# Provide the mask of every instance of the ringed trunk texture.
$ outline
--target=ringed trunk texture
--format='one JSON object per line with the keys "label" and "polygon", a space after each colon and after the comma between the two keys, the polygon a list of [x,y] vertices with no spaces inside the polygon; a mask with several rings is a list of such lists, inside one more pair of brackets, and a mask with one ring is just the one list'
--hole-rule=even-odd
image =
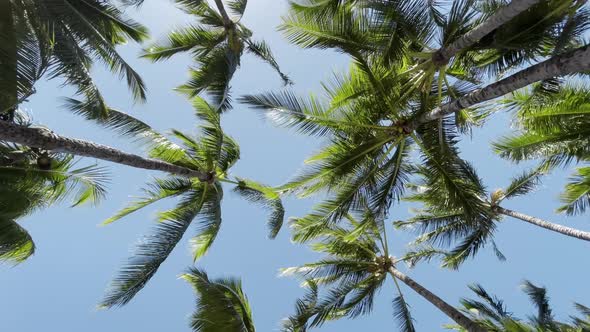
{"label": "ringed trunk texture", "polygon": [[446,64],[455,55],[462,50],[469,47],[499,27],[505,24],[534,5],[540,2],[540,0],[512,0],[511,3],[501,8],[482,23],[446,47],[442,48],[435,53],[433,57],[434,64]]}
{"label": "ringed trunk texture", "polygon": [[17,68],[18,48],[16,36],[16,26],[11,1],[3,0],[0,3],[0,115],[4,115],[4,118],[10,117],[17,103],[18,98],[17,73]]}
{"label": "ringed trunk texture", "polygon": [[436,295],[428,290],[406,275],[393,267],[389,267],[389,271],[394,277],[398,279],[440,310],[443,313],[469,332],[485,332],[485,330],[454,307],[447,303]]}
{"label": "ringed trunk texture", "polygon": [[197,178],[202,181],[206,181],[210,180],[210,176],[206,173],[165,162],[157,159],[145,158],[141,156],[127,153],[117,149],[107,146],[98,144],[88,141],[60,136],[47,129],[41,128],[32,128],[18,125],[11,123],[0,121],[0,140],[57,152],[66,153],[74,155],[94,158],[143,169],[160,171],[180,176]]}
{"label": "ringed trunk texture", "polygon": [[497,98],[536,82],[555,77],[567,75],[590,70],[590,44],[585,46],[552,58],[529,67],[510,76],[487,86],[481,89],[477,89],[466,95],[451,102],[436,108],[418,119],[419,124],[435,120],[443,117],[448,114],[454,113],[479,103]]}
{"label": "ringed trunk texture", "polygon": [[534,217],[523,214],[522,213],[496,206],[494,209],[498,213],[518,219],[532,224],[564,235],[576,238],[587,241],[590,241],[590,232],[586,232],[558,224],[553,223]]}

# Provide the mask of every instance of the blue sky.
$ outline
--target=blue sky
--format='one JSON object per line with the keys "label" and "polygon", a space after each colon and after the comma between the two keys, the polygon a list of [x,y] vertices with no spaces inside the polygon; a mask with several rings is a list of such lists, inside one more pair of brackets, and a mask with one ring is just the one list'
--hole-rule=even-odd
{"label": "blue sky", "polygon": [[[153,226],[155,212],[169,206],[167,202],[149,208],[109,226],[103,227],[98,225],[140,192],[141,187],[158,173],[98,162],[109,167],[112,176],[107,200],[97,207],[70,208],[65,204],[42,211],[22,220],[23,226],[30,231],[38,247],[37,255],[17,267],[0,266],[0,283],[3,287],[0,299],[0,315],[5,331],[143,331],[189,331],[188,318],[194,307],[194,296],[189,286],[176,277],[192,263],[187,243],[191,230],[144,290],[125,308],[103,311],[94,309],[111,278],[129,255],[134,243]],[[534,310],[518,286],[524,278],[547,287],[557,316],[566,320],[574,301],[589,304],[590,290],[586,285],[589,269],[586,261],[589,244],[543,230],[516,220],[507,219],[498,226],[496,242],[509,260],[500,263],[489,249],[483,250],[477,258],[468,262],[458,271],[443,270],[435,264],[421,266],[407,272],[416,280],[452,304],[468,294],[467,284],[478,282],[505,300],[511,310],[523,317]],[[291,313],[294,301],[303,292],[296,280],[276,277],[278,269],[311,261],[316,256],[305,247],[292,244],[286,227],[276,240],[268,240],[264,212],[228,192],[223,202],[223,226],[219,237],[209,255],[196,264],[213,276],[240,276],[253,308],[255,324],[259,331],[277,331],[281,319]],[[233,173],[274,185],[284,182],[301,167],[303,159],[323,143],[316,138],[306,138],[284,129],[278,129],[245,106],[236,104],[234,110],[223,116],[224,129],[241,143],[242,157]],[[121,52],[146,80],[149,90],[147,104],[134,104],[123,83],[97,67],[94,73],[111,106],[130,113],[163,131],[173,128],[195,132],[197,124],[189,103],[172,89],[185,81],[190,58],[182,56],[155,65],[137,58],[141,47],[131,44],[121,48]],[[285,11],[285,0],[251,0],[243,22],[271,45],[284,71],[291,75],[296,84],[293,89],[303,94],[319,90],[321,80],[329,78],[332,72],[347,70],[348,59],[332,51],[302,50],[288,44],[275,29]],[[60,134],[93,140],[139,154],[137,147],[70,114],[62,108],[59,97],[71,95],[72,90],[53,82],[39,82],[36,94],[23,106],[38,123],[46,125]],[[466,137],[462,145],[464,156],[475,164],[490,190],[503,186],[523,167],[509,164],[492,153],[489,142],[511,130],[509,113],[499,111],[485,127],[474,131],[472,138]],[[589,229],[587,215],[571,219],[553,212],[558,205],[557,196],[569,172],[558,171],[547,177],[542,186],[533,194],[507,203],[508,207],[536,216],[583,229]],[[326,324],[319,330],[328,332],[377,331],[397,331],[391,308],[394,290],[392,285],[386,285],[379,296],[373,313],[369,316]],[[281,81],[267,66],[247,56],[233,83],[234,95],[281,89]],[[149,27],[154,39],[162,38],[167,31],[190,20],[167,1],[147,0],[135,18]],[[406,293],[419,331],[443,331],[442,325],[451,322],[407,288]],[[306,213],[314,202],[289,199],[285,202],[288,216],[299,216]],[[392,241],[400,254],[412,238],[411,234],[394,234]],[[409,206],[403,204],[392,209],[391,221],[409,217]]]}

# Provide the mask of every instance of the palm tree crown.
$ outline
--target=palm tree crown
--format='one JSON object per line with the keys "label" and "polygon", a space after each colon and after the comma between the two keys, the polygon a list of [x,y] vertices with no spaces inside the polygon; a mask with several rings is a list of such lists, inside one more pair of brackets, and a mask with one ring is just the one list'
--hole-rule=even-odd
{"label": "palm tree crown", "polygon": [[112,1],[92,0],[73,1],[69,0],[50,1],[34,0],[9,0],[2,3],[0,23],[3,27],[0,34],[0,64],[0,74],[3,78],[0,84],[1,113],[8,112],[15,109],[20,103],[34,92],[34,83],[46,73],[51,78],[59,77],[77,88],[77,92],[85,97],[85,107],[93,110],[96,116],[105,115],[108,109],[100,92],[93,81],[90,72],[93,61],[98,60],[104,63],[113,72],[125,78],[136,100],[145,100],[146,88],[140,77],[116,51],[115,46],[125,43],[127,39],[141,41],[147,38],[146,29],[139,24],[124,17],[123,13],[113,5]]}
{"label": "palm tree crown", "polygon": [[[470,288],[477,296],[479,300],[467,299],[462,299],[463,311],[486,328],[487,331],[498,332],[514,332],[518,331],[527,332],[582,332],[590,330],[590,308],[580,304],[576,303],[575,307],[582,317],[576,317],[572,316],[572,322],[568,323],[557,321],[554,317],[546,289],[535,285],[529,281],[525,281],[522,286],[523,291],[527,294],[537,310],[536,314],[529,317],[528,322],[517,318],[511,313],[507,309],[503,301],[494,296],[489,294],[481,285],[471,285]],[[460,327],[456,330],[464,331]]]}
{"label": "palm tree crown", "polygon": [[230,169],[239,160],[239,146],[232,138],[223,133],[220,124],[220,115],[214,107],[198,96],[193,101],[197,116],[202,121],[200,137],[193,137],[176,130],[172,130],[173,137],[180,141],[181,145],[176,144],[154,131],[147,125],[120,112],[110,111],[108,121],[98,121],[105,126],[118,129],[121,133],[141,139],[148,146],[149,156],[177,165],[199,170],[209,175],[207,179],[189,178],[174,176],[157,179],[144,190],[145,195],[107,220],[107,224],[113,222],[161,200],[168,198],[175,198],[179,201],[174,208],[157,214],[159,223],[153,234],[137,246],[136,254],[122,270],[113,282],[101,306],[108,307],[126,304],[137,294],[155,273],[174,248],[194,220],[198,220],[197,233],[190,241],[194,259],[196,260],[205,254],[213,243],[221,227],[221,203],[223,196],[223,183],[234,186],[233,191],[250,201],[270,210],[271,214],[269,219],[270,237],[274,238],[282,226],[284,211],[279,195],[269,187],[250,180],[234,177],[230,173]]}
{"label": "palm tree crown", "polygon": [[191,1],[176,0],[177,4],[187,13],[196,17],[198,24],[182,28],[169,33],[167,40],[149,47],[145,51],[144,57],[154,61],[164,60],[182,52],[191,52],[198,66],[190,71],[191,80],[177,89],[192,97],[196,96],[202,92],[206,92],[212,97],[213,101],[220,111],[231,109],[230,82],[240,63],[242,54],[246,51],[260,58],[269,64],[279,73],[285,84],[291,83],[288,77],[280,71],[279,66],[267,44],[263,41],[256,41],[252,39],[252,32],[240,22],[247,5],[247,0],[235,0],[227,1],[227,6],[234,18],[229,17],[224,6],[220,0],[216,1],[217,11],[204,0]]}

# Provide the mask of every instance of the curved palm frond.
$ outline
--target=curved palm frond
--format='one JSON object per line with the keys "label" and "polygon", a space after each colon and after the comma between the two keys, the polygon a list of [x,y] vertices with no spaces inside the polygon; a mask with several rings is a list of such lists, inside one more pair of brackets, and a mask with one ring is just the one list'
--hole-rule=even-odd
{"label": "curved palm frond", "polygon": [[241,281],[233,278],[215,279],[210,279],[208,275],[203,271],[195,268],[192,268],[184,274],[181,277],[191,285],[197,294],[197,306],[196,310],[191,317],[191,327],[194,332],[214,332],[218,331],[237,332],[255,332],[255,328],[253,322],[251,309],[247,298],[242,289]]}

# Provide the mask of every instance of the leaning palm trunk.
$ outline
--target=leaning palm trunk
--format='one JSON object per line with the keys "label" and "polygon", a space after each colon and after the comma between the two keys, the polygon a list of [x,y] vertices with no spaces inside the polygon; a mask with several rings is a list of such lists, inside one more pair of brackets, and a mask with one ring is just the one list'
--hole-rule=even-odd
{"label": "leaning palm trunk", "polygon": [[522,213],[503,208],[497,205],[494,209],[498,213],[518,219],[532,224],[567,236],[574,237],[583,240],[590,241],[590,232],[581,231],[576,229],[553,223],[534,217],[523,214]]}
{"label": "leaning palm trunk", "polygon": [[389,267],[389,271],[392,276],[400,280],[409,287],[439,309],[443,313],[469,332],[485,332],[485,330],[479,326],[473,321],[463,314],[457,309],[446,302],[430,291],[419,284],[409,277],[393,267]]}
{"label": "leaning palm trunk", "polygon": [[500,97],[536,82],[552,78],[581,72],[590,70],[590,44],[585,46],[552,58],[529,67],[510,76],[487,86],[484,88],[475,90],[468,94],[451,102],[438,107],[421,117],[418,122],[423,123],[442,118],[448,114],[454,113],[485,101]]}
{"label": "leaning palm trunk", "polygon": [[223,4],[222,0],[215,0],[215,3],[221,15],[225,26],[228,28],[232,26],[233,22],[230,18]]}
{"label": "leaning palm trunk", "polygon": [[198,178],[203,181],[209,180],[209,175],[199,171],[176,165],[159,160],[147,158],[121,151],[114,148],[83,140],[60,136],[47,129],[41,128],[32,128],[18,125],[6,122],[0,121],[0,140],[6,141],[32,147],[80,156],[91,157],[137,168],[161,171],[181,176]]}
{"label": "leaning palm trunk", "polygon": [[480,40],[494,30],[508,22],[540,1],[541,0],[514,0],[509,4],[499,9],[491,16],[479,25],[449,45],[438,50],[433,56],[433,60],[435,64],[442,65],[448,63],[449,60],[459,52],[464,49],[469,47]]}
{"label": "leaning palm trunk", "polygon": [[0,115],[4,115],[5,118],[12,113],[18,99],[17,80],[17,55],[18,49],[16,35],[16,24],[13,16],[12,5],[10,1],[1,1],[0,4],[0,90]]}

